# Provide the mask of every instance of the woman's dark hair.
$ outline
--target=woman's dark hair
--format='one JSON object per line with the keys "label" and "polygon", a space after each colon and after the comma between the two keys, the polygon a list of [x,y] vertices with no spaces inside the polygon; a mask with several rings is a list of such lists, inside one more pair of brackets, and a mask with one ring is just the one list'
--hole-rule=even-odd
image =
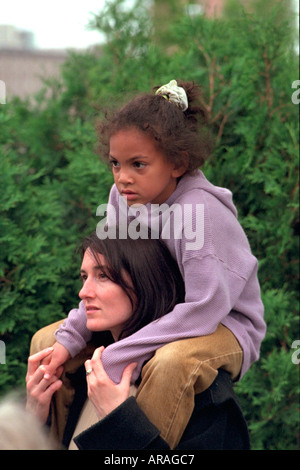
{"label": "woman's dark hair", "polygon": [[[99,254],[103,255],[107,264],[105,272],[109,279],[121,286],[130,299],[133,309],[133,313],[131,317],[126,323],[118,339],[126,337],[137,331],[146,325],[173,310],[176,304],[184,301],[185,292],[183,280],[177,264],[171,255],[168,249],[160,239],[144,239],[140,238],[134,239],[110,238],[100,239],[94,231],[92,234],[84,239],[82,245],[82,257],[88,248],[99,264]],[[126,272],[130,277],[132,285],[128,283]]]}
{"label": "woman's dark hair", "polygon": [[212,136],[208,128],[207,115],[205,108],[201,103],[202,98],[200,88],[193,82],[184,82],[177,79],[177,84],[185,89],[188,99],[188,109],[184,112],[173,103],[167,100],[162,96],[154,93],[158,86],[154,88],[152,93],[141,94],[132,99],[124,106],[103,121],[99,121],[96,127],[99,143],[97,152],[108,162],[110,137],[121,130],[135,128],[150,135],[157,143],[158,147],[164,154],[167,160],[179,167],[184,164],[187,173],[192,173],[203,165],[212,152]]}

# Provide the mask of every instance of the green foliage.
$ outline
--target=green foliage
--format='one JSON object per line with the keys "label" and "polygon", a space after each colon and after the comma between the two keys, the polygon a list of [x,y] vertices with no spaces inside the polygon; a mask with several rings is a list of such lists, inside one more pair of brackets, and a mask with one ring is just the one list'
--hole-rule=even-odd
{"label": "green foliage", "polygon": [[299,339],[298,284],[299,221],[298,212],[299,185],[298,176],[298,106],[292,103],[292,83],[298,77],[297,58],[293,49],[294,35],[288,1],[270,2],[254,1],[250,13],[241,8],[239,2],[229,2],[228,15],[215,19],[185,14],[169,19],[163,34],[157,35],[145,0],[137,0],[134,9],[125,8],[123,0],[112,0],[106,3],[104,14],[96,15],[91,25],[106,35],[107,41],[98,51],[70,55],[62,70],[60,82],[49,82],[34,104],[17,100],[0,107],[1,141],[0,169],[1,247],[0,278],[2,288],[0,300],[0,334],[6,345],[6,365],[0,365],[0,388],[2,393],[24,383],[30,337],[40,327],[64,316],[77,302],[79,260],[74,253],[81,237],[97,226],[96,207],[107,200],[112,180],[111,174],[94,152],[96,137],[94,130],[95,120],[109,108],[117,106],[131,95],[174,78],[193,80],[202,85],[204,93],[203,99],[216,140],[214,154],[203,170],[214,184],[227,187],[231,190],[253,251],[259,260],[259,273],[268,331],[261,350],[261,359],[253,365],[236,387],[250,428],[252,447],[258,449],[297,449],[299,445],[299,368],[292,360],[292,342]]}
{"label": "green foliage", "polygon": [[0,335],[6,346],[6,365],[1,365],[0,386],[2,392],[24,384],[26,359],[32,334],[41,327],[63,317],[77,302],[79,271],[79,258],[74,254],[83,235],[96,227],[95,211],[100,203],[106,202],[112,179],[106,168],[94,153],[95,135],[93,123],[71,113],[63,106],[61,98],[48,100],[44,97],[41,105],[31,106],[18,100],[0,108],[1,130],[0,184],[1,190],[1,210],[0,227],[1,259],[0,270],[1,290],[0,313]]}

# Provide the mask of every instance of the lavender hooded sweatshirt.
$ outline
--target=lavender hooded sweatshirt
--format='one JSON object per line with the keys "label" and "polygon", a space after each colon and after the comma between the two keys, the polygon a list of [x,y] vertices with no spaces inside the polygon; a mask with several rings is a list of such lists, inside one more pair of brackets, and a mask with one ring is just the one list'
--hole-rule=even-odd
{"label": "lavender hooded sweatshirt", "polygon": [[[237,211],[232,201],[232,194],[229,190],[214,186],[206,178],[200,170],[194,175],[184,175],[179,182],[176,189],[162,207],[170,217],[164,217],[159,211],[159,235],[165,242],[178,264],[185,283],[186,294],[184,303],[176,305],[172,312],[149,324],[130,336],[108,346],[102,354],[103,365],[110,378],[117,384],[120,380],[124,369],[130,362],[138,362],[132,380],[136,380],[144,362],[152,356],[155,350],[170,342],[185,338],[212,334],[220,322],[230,329],[239,342],[243,350],[242,377],[254,361],[258,360],[261,343],[265,335],[266,327],[263,317],[264,312],[257,275],[258,263],[252,253],[246,236],[237,218]],[[71,310],[67,318],[56,332],[56,340],[65,346],[73,357],[84,347],[91,337],[91,333],[86,327],[85,305],[81,301],[78,309]],[[131,209],[120,204],[121,196],[114,184],[110,193],[107,215],[108,226],[117,222]],[[143,218],[141,214],[135,214],[140,222],[149,224],[149,214],[154,205],[147,204],[148,215]],[[178,217],[181,213],[182,222],[178,228]],[[116,212],[118,220],[113,220]],[[170,211],[170,207],[177,211]]]}

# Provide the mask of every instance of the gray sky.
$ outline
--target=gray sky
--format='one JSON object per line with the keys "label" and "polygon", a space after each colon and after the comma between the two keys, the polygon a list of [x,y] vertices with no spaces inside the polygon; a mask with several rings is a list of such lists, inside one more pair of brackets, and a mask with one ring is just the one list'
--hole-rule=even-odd
{"label": "gray sky", "polygon": [[101,37],[100,33],[86,30],[86,26],[93,13],[98,13],[103,7],[106,0],[53,0],[45,2],[40,0],[9,0],[2,3],[0,10],[0,24],[15,26],[22,30],[32,31],[35,36],[35,43],[38,48],[47,49],[56,48],[83,48],[101,41]]}

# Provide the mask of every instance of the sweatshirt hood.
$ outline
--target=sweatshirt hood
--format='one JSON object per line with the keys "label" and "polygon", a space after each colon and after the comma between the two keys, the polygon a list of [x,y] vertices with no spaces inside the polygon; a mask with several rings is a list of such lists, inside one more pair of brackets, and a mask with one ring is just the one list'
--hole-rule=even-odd
{"label": "sweatshirt hood", "polygon": [[236,218],[237,216],[237,210],[233,202],[232,196],[232,192],[228,189],[216,186],[209,182],[201,170],[197,170],[195,174],[191,175],[187,174],[182,177],[179,182],[176,189],[169,198],[166,203],[170,205],[176,202],[179,197],[187,193],[187,188],[189,192],[193,190],[202,190],[208,192],[216,198],[233,213]]}

